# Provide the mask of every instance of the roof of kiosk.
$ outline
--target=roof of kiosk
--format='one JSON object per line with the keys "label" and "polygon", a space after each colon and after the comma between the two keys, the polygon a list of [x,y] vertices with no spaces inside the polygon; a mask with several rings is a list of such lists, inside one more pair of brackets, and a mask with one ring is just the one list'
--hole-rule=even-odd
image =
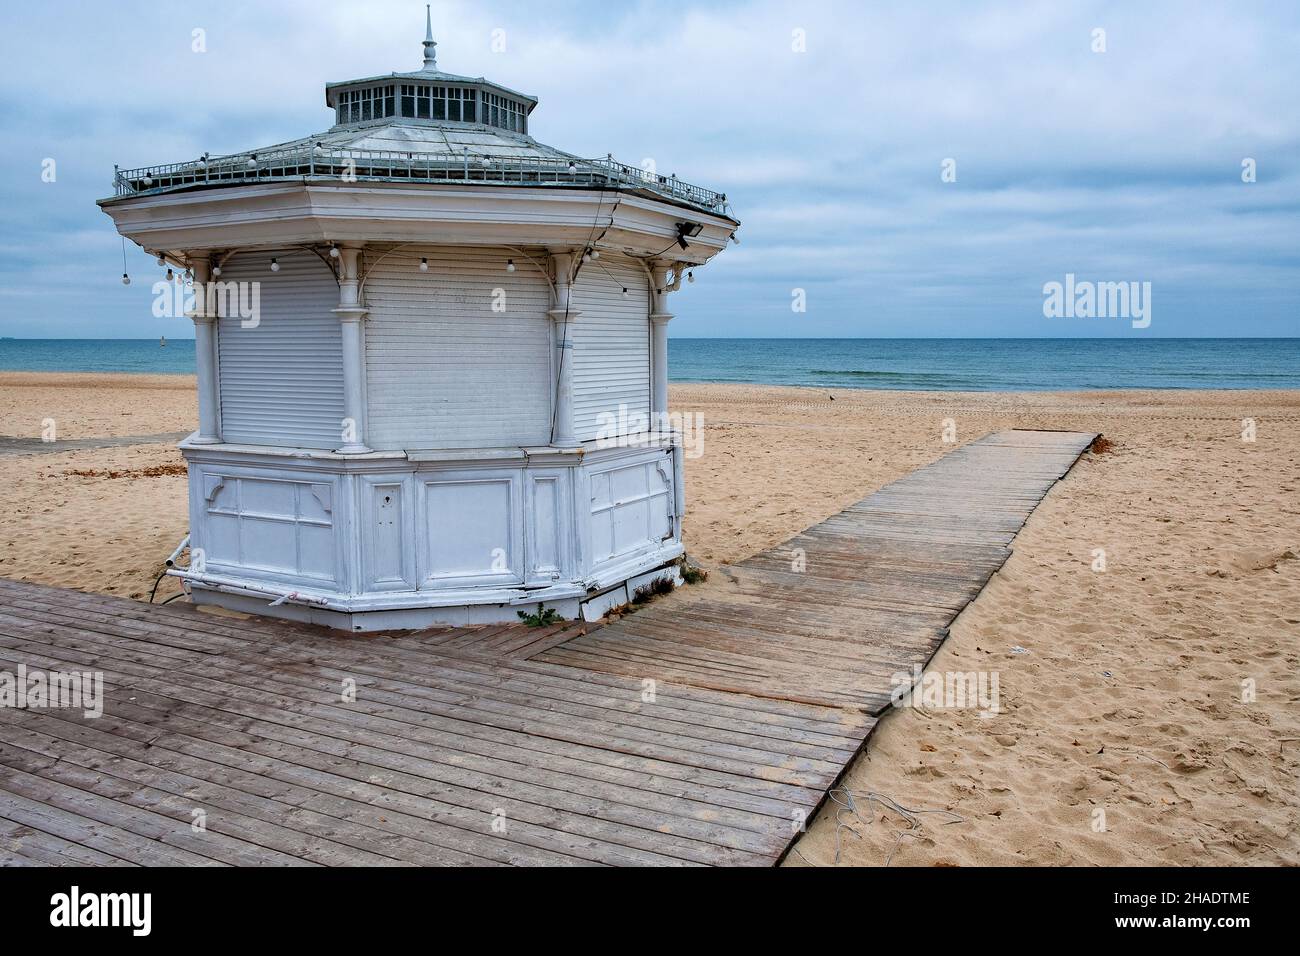
{"label": "roof of kiosk", "polygon": [[115,171],[114,199],[287,180],[429,183],[616,189],[649,193],[656,198],[727,216],[726,195],[606,158],[585,159],[535,141],[526,131],[536,99],[479,77],[469,77],[438,71],[430,20],[427,13],[423,65],[420,70],[326,84],[326,102],[335,112],[336,123],[328,131],[272,146],[224,156],[205,156],[183,163]]}

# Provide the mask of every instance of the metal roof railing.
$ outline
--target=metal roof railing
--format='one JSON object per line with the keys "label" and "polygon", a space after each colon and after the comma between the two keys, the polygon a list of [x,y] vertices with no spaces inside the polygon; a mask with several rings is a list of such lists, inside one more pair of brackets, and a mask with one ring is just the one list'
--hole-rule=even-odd
{"label": "metal roof railing", "polygon": [[611,159],[571,159],[534,156],[514,157],[495,155],[437,155],[408,152],[363,150],[304,144],[286,148],[220,157],[204,157],[191,162],[124,170],[114,167],[114,193],[117,198],[150,195],[188,188],[295,180],[352,182],[457,183],[515,186],[582,187],[641,190],[709,212],[726,213],[726,195],[681,181],[674,176],[661,176]]}

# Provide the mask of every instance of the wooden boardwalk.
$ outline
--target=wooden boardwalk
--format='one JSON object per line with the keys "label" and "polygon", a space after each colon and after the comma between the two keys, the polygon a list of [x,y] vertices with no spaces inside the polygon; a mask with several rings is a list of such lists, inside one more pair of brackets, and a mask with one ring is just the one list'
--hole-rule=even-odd
{"label": "wooden boardwalk", "polygon": [[1011,540],[1038,501],[1093,440],[1089,434],[1011,431],[967,445],[771,550],[724,570],[725,582],[670,595],[615,623],[533,629],[509,625],[362,637],[266,619],[242,619],[0,580],[0,671],[95,671],[104,675],[104,714],[88,718],[78,709],[0,709],[0,864],[404,865],[771,865],[866,741],[889,699],[892,674],[929,662],[953,619],[1005,560]]}

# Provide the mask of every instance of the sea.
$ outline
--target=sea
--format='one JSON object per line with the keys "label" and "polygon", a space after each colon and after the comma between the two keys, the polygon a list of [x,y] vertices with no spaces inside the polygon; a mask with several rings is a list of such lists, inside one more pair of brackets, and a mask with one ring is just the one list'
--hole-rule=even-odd
{"label": "sea", "polygon": [[[672,381],[795,385],[830,388],[960,391],[1014,391],[1150,388],[1171,389],[1300,389],[1300,338],[1124,339],[855,339],[669,338],[669,368]],[[0,370],[154,373],[194,373],[194,344],[192,339],[150,340],[0,339]]]}

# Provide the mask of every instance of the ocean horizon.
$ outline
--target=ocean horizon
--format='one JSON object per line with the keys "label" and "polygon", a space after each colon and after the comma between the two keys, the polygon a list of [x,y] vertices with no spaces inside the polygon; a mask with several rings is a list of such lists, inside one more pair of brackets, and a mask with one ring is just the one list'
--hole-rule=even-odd
{"label": "ocean horizon", "polygon": [[[1300,389],[1300,338],[1016,339],[721,338],[669,338],[670,381],[784,385],[827,388],[954,391],[1064,391],[1142,388],[1165,389]],[[0,339],[0,371],[107,372],[138,374],[194,374],[194,339],[170,339],[164,347],[155,339],[4,339]]]}

